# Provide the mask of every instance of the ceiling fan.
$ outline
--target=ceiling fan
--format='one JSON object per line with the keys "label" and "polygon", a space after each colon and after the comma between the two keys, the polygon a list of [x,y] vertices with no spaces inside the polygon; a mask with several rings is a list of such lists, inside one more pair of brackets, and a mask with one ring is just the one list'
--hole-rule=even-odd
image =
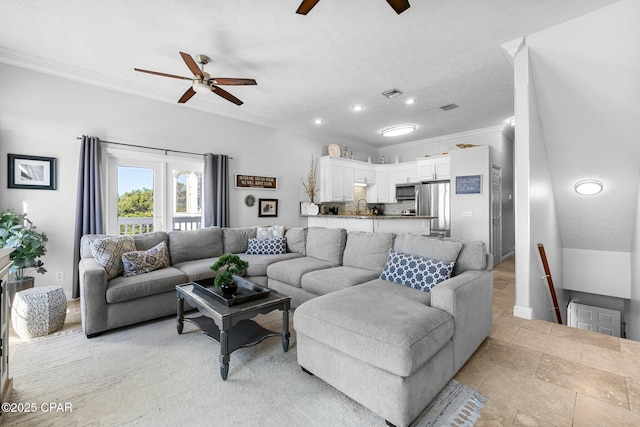
{"label": "ceiling fan", "polygon": [[[397,14],[400,14],[406,10],[410,7],[409,0],[387,0],[390,6],[394,9]],[[300,14],[305,15],[317,4],[319,0],[303,0],[296,12],[296,13]]]}
{"label": "ceiling fan", "polygon": [[[258,85],[254,79],[210,77],[210,74],[204,71],[204,67],[211,59],[204,55],[196,55],[196,59],[194,60],[192,56],[181,51],[180,54],[189,69],[193,74],[193,77],[186,77],[142,69],[134,68],[137,71],[167,77],[188,80],[192,80],[192,84],[177,102],[180,103],[186,103],[196,92],[205,93],[212,92],[237,105],[242,105],[243,102],[228,92],[218,86],[221,85]],[[201,65],[201,69],[195,61],[198,61]]]}

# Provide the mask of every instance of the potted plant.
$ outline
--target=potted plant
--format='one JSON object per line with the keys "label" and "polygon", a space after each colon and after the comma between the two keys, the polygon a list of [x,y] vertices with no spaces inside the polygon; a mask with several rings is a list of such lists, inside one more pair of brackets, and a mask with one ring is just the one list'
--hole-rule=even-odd
{"label": "potted plant", "polygon": [[16,292],[33,287],[34,283],[34,277],[28,275],[29,270],[31,269],[38,273],[44,274],[47,270],[43,266],[43,262],[39,258],[46,254],[46,243],[48,239],[46,235],[37,231],[35,227],[25,214],[19,214],[12,210],[5,210],[0,215],[0,248],[9,247],[14,249],[10,256],[10,258],[13,262],[10,272],[14,274],[9,282],[9,293],[11,302]]}
{"label": "potted plant", "polygon": [[305,190],[305,193],[309,196],[310,203],[307,208],[307,214],[312,215],[317,215],[319,211],[319,207],[315,203],[315,195],[317,191],[317,161],[312,153],[311,158],[310,169],[305,181],[304,179],[300,179]]}
{"label": "potted plant", "polygon": [[233,274],[239,275],[243,273],[250,264],[246,261],[242,260],[239,256],[231,253],[225,253],[209,268],[214,271],[217,271],[226,266],[226,269],[217,275],[214,279],[214,285],[220,287],[223,293],[226,298],[231,298],[237,289],[237,283],[234,281]]}

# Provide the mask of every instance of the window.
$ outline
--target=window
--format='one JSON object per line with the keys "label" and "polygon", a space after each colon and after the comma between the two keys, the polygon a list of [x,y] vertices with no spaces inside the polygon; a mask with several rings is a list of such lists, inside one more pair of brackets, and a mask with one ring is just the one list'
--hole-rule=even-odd
{"label": "window", "polygon": [[134,234],[155,231],[188,230],[202,227],[202,183],[203,161],[196,156],[160,155],[143,151],[108,147],[104,149],[106,167],[104,192],[106,204],[106,229],[109,234]]}

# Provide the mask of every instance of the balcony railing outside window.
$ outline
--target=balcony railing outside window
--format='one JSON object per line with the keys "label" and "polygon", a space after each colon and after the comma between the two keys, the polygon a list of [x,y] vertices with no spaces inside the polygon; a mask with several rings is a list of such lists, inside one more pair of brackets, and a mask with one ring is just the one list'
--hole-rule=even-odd
{"label": "balcony railing outside window", "polygon": [[[150,232],[154,231],[153,221],[153,217],[118,217],[118,226],[121,235],[137,234]],[[201,215],[176,214],[172,218],[172,230],[191,230],[201,228],[202,224],[202,220]]]}

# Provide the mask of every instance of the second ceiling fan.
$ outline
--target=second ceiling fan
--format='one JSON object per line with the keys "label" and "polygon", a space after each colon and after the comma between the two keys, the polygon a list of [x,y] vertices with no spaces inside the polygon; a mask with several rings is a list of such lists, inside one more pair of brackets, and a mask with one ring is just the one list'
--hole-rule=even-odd
{"label": "second ceiling fan", "polygon": [[[400,14],[406,10],[410,7],[409,0],[387,0],[387,1],[397,14]],[[317,4],[319,0],[303,0],[296,12],[296,13],[300,14],[305,15]]]}

